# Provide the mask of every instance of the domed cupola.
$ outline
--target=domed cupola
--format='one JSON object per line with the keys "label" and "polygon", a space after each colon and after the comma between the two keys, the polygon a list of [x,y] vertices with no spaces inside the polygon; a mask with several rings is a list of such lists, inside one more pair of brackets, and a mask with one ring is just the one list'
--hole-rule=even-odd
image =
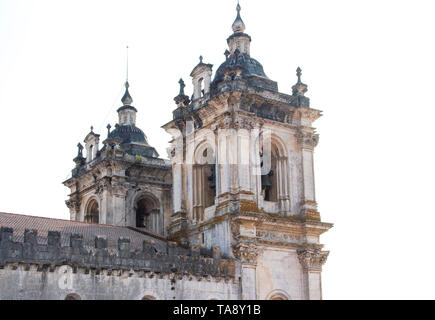
{"label": "domed cupola", "polygon": [[248,34],[244,33],[246,27],[240,15],[241,8],[238,2],[236,9],[237,13],[236,18],[232,25],[233,34],[226,40],[230,49],[225,51],[226,61],[221,64],[217,70],[212,85],[213,88],[217,88],[222,81],[234,80],[244,78],[248,80],[248,85],[260,87],[275,91],[278,90],[276,82],[269,79],[266,75],[261,64],[256,60],[250,56],[250,46],[251,38]]}
{"label": "domed cupola", "polygon": [[145,133],[140,128],[136,127],[136,117],[137,109],[130,104],[134,101],[133,100],[129,92],[129,84],[126,80],[125,85],[126,90],[121,100],[123,104],[117,111],[119,120],[114,130],[110,132],[110,126],[108,126],[108,140],[118,140],[123,150],[132,155],[139,155],[149,157],[157,157],[159,156],[157,152],[153,147],[149,145]]}

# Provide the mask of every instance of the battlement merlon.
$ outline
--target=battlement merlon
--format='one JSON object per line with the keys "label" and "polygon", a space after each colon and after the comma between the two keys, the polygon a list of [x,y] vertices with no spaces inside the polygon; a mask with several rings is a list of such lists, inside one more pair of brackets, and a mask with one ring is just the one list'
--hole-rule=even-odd
{"label": "battlement merlon", "polygon": [[67,246],[61,246],[61,233],[57,231],[49,231],[47,237],[47,244],[38,244],[38,231],[25,229],[23,242],[15,241],[13,228],[1,227],[0,232],[0,268],[9,263],[35,264],[41,266],[50,266],[50,270],[54,270],[55,266],[69,265],[76,269],[80,268],[102,270],[129,270],[159,273],[173,273],[188,274],[200,276],[234,277],[235,270],[234,261],[227,259],[221,259],[220,248],[214,247],[212,258],[199,255],[199,250],[190,250],[191,254],[181,255],[187,251],[179,249],[175,243],[169,243],[166,252],[158,251],[149,240],[144,240],[142,250],[134,250],[130,248],[130,238],[126,237],[118,238],[118,248],[109,247],[106,236],[97,235],[93,246],[86,246],[83,241],[83,235],[75,233],[69,234],[69,242]]}

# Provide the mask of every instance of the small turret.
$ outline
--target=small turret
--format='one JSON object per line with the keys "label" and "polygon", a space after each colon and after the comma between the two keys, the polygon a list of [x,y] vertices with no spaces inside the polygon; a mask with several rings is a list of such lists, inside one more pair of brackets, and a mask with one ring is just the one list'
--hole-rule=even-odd
{"label": "small turret", "polygon": [[240,15],[241,8],[238,2],[236,9],[237,13],[236,18],[232,25],[232,29],[234,33],[226,40],[229,46],[229,50],[231,57],[235,52],[237,49],[241,54],[250,56],[250,47],[251,37],[244,33],[246,27]]}
{"label": "small turret", "polygon": [[137,109],[130,104],[134,101],[133,100],[128,90],[129,86],[129,84],[127,80],[125,83],[125,87],[126,89],[124,95],[121,100],[123,104],[124,105],[117,110],[119,118],[119,122],[118,120],[119,125],[135,125],[136,121],[136,115]]}
{"label": "small turret", "polygon": [[192,79],[194,91],[192,100],[198,99],[209,93],[210,89],[212,70],[213,65],[209,64],[203,63],[203,57],[201,56],[199,57],[200,61],[199,64],[193,69],[190,75]]}

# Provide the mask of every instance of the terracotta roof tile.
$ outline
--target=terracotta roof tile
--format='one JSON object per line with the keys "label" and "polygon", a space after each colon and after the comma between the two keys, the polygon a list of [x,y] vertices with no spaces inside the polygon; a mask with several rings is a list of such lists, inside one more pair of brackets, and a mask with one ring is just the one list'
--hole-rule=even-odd
{"label": "terracotta roof tile", "polygon": [[38,243],[43,244],[47,244],[47,239],[48,231],[59,231],[61,234],[61,246],[68,246],[71,233],[83,234],[83,241],[85,246],[94,246],[95,236],[100,235],[107,237],[109,247],[118,248],[118,239],[121,237],[129,237],[131,241],[131,248],[136,249],[142,249],[143,240],[149,240],[153,242],[156,249],[160,251],[166,251],[166,240],[160,236],[144,230],[138,230],[136,231],[132,228],[100,224],[92,224],[83,222],[57,219],[35,216],[7,213],[0,212],[0,226],[13,228],[14,232],[14,240],[22,242],[24,239],[24,233],[25,229],[34,229],[38,231]]}

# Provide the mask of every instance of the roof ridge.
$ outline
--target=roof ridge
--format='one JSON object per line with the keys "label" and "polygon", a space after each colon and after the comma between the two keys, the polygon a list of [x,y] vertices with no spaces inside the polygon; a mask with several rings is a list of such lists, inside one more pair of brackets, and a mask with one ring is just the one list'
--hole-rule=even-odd
{"label": "roof ridge", "polygon": [[[51,220],[65,221],[66,222],[79,224],[86,225],[92,225],[100,227],[109,227],[126,229],[134,231],[138,233],[143,233],[140,231],[131,229],[127,226],[119,226],[108,224],[97,224],[82,222],[83,221],[70,220],[55,218],[46,217],[31,215],[12,213],[4,212],[0,212],[0,215],[3,214],[11,215],[16,216],[20,216],[38,218],[46,219]],[[157,238],[161,237],[160,241],[161,240],[167,241],[167,239],[159,235],[155,234],[151,232],[146,232],[146,233],[155,238]]]}

